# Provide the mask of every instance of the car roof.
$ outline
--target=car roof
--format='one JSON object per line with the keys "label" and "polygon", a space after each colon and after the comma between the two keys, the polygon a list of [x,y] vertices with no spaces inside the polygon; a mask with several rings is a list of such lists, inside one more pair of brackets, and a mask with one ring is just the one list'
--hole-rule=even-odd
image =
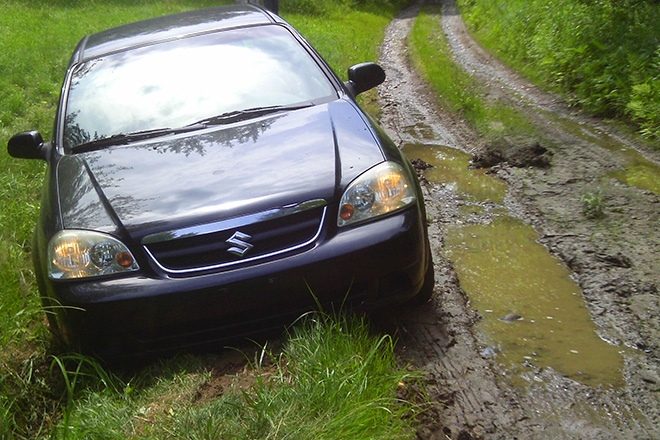
{"label": "car roof", "polygon": [[259,7],[252,5],[236,5],[203,9],[149,19],[109,29],[83,38],[76,49],[71,60],[71,64],[83,61],[106,54],[158,42],[227,29],[283,22],[278,17]]}

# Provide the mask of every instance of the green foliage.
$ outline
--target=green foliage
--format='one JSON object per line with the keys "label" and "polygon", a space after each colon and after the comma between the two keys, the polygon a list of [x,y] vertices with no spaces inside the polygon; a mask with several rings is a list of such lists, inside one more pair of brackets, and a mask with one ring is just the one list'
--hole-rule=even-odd
{"label": "green foliage", "polygon": [[582,197],[583,213],[587,218],[592,219],[598,219],[604,217],[604,199],[602,191],[599,187],[598,189],[591,191],[586,192]]}
{"label": "green foliage", "polygon": [[344,13],[356,10],[367,10],[371,12],[384,11],[389,14],[397,10],[411,1],[409,0],[334,0],[330,1],[308,0],[280,0],[281,9],[284,14],[290,13],[310,15],[311,16],[319,16]]}
{"label": "green foliage", "polygon": [[557,0],[550,2],[546,0],[459,0],[463,14],[469,26],[483,44],[532,79],[549,87],[568,94],[575,103],[594,113],[605,116],[628,117],[638,122],[644,135],[650,138],[659,139],[660,114],[658,100],[658,82],[660,78],[660,50],[658,46],[660,31],[660,3],[650,0]]}
{"label": "green foliage", "polygon": [[[646,137],[653,139],[660,139],[660,99],[660,73],[655,77],[649,79],[642,83],[633,85],[629,101],[626,106],[627,113],[640,125],[642,134]],[[656,53],[657,63],[656,72],[660,72],[660,47]]]}

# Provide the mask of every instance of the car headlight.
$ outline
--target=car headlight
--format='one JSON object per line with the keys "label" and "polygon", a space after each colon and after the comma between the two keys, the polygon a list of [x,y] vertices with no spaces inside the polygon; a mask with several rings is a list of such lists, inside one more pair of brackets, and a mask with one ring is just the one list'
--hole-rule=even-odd
{"label": "car headlight", "polygon": [[344,226],[386,214],[414,203],[416,199],[414,188],[406,172],[401,165],[394,162],[384,162],[368,170],[352,182],[345,191],[340,201],[338,218],[337,222],[338,226]]}
{"label": "car headlight", "polygon": [[48,268],[50,279],[74,279],[134,271],[140,269],[132,254],[124,244],[112,236],[98,232],[79,230],[63,230],[54,235],[49,244],[48,251]]}

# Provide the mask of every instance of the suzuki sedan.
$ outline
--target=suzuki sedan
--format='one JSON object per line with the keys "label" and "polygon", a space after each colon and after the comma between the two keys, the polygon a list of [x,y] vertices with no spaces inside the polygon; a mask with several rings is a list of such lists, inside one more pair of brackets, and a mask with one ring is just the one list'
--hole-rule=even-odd
{"label": "suzuki sedan", "polygon": [[379,307],[429,299],[434,283],[422,195],[412,167],[386,135],[357,105],[354,96],[383,82],[385,74],[377,64],[364,63],[349,68],[347,83],[342,83],[308,43],[280,17],[254,6],[207,9],[139,22],[84,37],[75,50],[65,75],[52,141],[45,143],[37,130],[14,135],[8,143],[11,156],[46,160],[47,168],[33,250],[35,274],[52,330],[67,344],[85,351],[108,355],[161,351],[219,341],[280,324],[314,308]]}

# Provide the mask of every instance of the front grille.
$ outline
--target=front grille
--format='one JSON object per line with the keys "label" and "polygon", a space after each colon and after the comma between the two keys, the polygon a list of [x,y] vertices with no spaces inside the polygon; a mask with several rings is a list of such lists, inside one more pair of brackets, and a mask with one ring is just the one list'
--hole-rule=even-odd
{"label": "front grille", "polygon": [[[326,208],[320,207],[272,219],[192,236],[145,244],[146,250],[162,269],[175,273],[181,273],[222,268],[303,248],[313,242],[319,235]],[[243,241],[253,246],[242,256],[229,252],[229,249],[237,245],[226,242],[237,232],[251,237]]]}

